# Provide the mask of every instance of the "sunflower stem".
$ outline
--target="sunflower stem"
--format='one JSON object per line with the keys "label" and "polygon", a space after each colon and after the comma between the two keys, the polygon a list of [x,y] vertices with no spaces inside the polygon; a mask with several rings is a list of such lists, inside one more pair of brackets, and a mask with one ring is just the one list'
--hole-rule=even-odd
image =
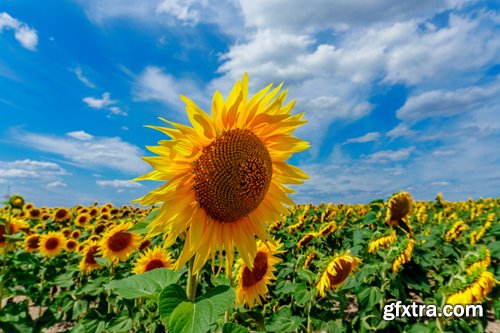
{"label": "sunflower stem", "polygon": [[196,290],[198,282],[198,274],[193,275],[194,257],[195,259],[194,255],[189,261],[188,265],[188,269],[187,286],[186,291],[188,299],[193,300],[195,299],[196,294]]}
{"label": "sunflower stem", "polygon": [[310,314],[312,306],[311,303],[311,301],[308,302],[307,313],[307,333],[312,333],[313,331],[312,322]]}

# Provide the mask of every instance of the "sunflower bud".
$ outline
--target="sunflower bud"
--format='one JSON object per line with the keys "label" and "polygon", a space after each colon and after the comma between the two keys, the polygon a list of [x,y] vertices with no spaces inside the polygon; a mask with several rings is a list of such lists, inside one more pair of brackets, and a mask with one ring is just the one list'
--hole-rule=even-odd
{"label": "sunflower bud", "polygon": [[21,195],[15,194],[10,197],[8,202],[11,207],[14,208],[22,209],[24,205],[25,201],[23,197]]}

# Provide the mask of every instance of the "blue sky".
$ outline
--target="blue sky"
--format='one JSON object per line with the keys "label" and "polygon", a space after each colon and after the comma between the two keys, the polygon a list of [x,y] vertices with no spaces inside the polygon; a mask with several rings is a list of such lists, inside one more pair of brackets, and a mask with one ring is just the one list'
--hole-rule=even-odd
{"label": "blue sky", "polygon": [[49,2],[12,0],[0,2],[0,194],[20,192],[37,205],[65,206],[96,201],[127,204],[160,184],[152,182],[133,183],[129,180],[151,169],[140,157],[148,155],[145,146],[164,138],[161,133],[143,127],[148,124],[160,125],[159,116],[186,124],[185,108],[178,94],[187,95],[208,111],[213,92],[218,89],[225,95],[235,81],[248,71],[252,93],[270,82],[285,82],[289,98],[297,100],[294,112],[304,112],[308,122],[295,134],[311,142],[312,148],[292,158],[291,162],[305,170],[312,178],[297,188],[296,202],[334,202],[361,203],[390,196],[394,191],[407,190],[418,200],[432,200],[439,191],[449,200],[498,196],[500,181],[500,7],[497,1],[433,0],[412,1],[384,0],[369,2],[359,0],[345,1],[311,0],[306,7],[301,1],[251,0],[54,0]]}

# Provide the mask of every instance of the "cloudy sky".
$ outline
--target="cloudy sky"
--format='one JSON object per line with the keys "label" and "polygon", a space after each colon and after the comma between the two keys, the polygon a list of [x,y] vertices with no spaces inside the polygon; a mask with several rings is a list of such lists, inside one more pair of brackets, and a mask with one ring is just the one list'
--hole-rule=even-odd
{"label": "cloudy sky", "polygon": [[148,154],[144,147],[164,138],[161,133],[143,127],[148,124],[160,125],[159,116],[186,124],[185,108],[179,96],[182,92],[208,111],[213,92],[218,88],[225,96],[231,86],[245,71],[249,73],[250,89],[254,92],[271,82],[285,82],[289,98],[297,100],[294,112],[305,112],[308,123],[295,133],[312,143],[311,149],[292,158],[291,162],[305,170],[311,179],[297,188],[296,202],[337,202],[360,203],[386,197],[395,191],[408,190],[418,200],[431,200],[440,191],[447,200],[499,196],[500,179],[500,3],[496,1],[440,0],[403,1],[399,0],[308,0],[306,7],[303,1],[251,0],[68,0],[39,1],[4,0],[0,4],[0,193],[21,193],[37,205],[66,206],[95,201],[124,204],[161,184],[128,181],[151,168],[139,158]]}

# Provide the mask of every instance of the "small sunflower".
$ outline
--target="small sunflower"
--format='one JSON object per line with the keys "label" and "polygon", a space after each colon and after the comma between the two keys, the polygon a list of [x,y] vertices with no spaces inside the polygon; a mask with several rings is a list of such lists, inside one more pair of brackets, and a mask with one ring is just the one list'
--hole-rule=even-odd
{"label": "small sunflower", "polygon": [[40,209],[36,208],[33,208],[28,211],[28,215],[31,220],[39,220],[41,218],[42,214]]}
{"label": "small sunflower", "polygon": [[469,228],[468,227],[464,222],[463,220],[457,220],[446,233],[445,236],[445,241],[448,242],[459,240],[465,230]]}
{"label": "small sunflower", "polygon": [[285,252],[279,250],[282,246],[278,239],[274,244],[268,244],[268,246],[261,241],[258,242],[257,247],[257,252],[253,262],[252,268],[248,267],[241,257],[237,263],[240,267],[236,279],[237,286],[236,291],[236,301],[238,304],[247,305],[252,309],[256,302],[262,305],[262,301],[269,290],[267,286],[271,281],[276,279],[274,273],[275,267],[281,260],[281,259],[273,255]]}
{"label": "small sunflower", "polygon": [[65,237],[70,237],[71,231],[68,227],[66,227],[61,230],[61,231]]}
{"label": "small sunflower", "polygon": [[90,221],[91,219],[91,215],[88,213],[80,213],[76,218],[74,221],[74,223],[78,226],[83,227],[87,225]]}
{"label": "small sunflower", "polygon": [[93,270],[98,269],[102,267],[95,259],[99,256],[99,252],[100,248],[97,242],[93,241],[87,243],[87,245],[83,248],[82,252],[83,256],[79,264],[79,268],[82,273],[88,274],[92,272]]}
{"label": "small sunflower", "polygon": [[53,220],[57,222],[62,222],[66,221],[70,219],[71,215],[68,209],[64,208],[59,208],[54,212],[53,216]]}
{"label": "small sunflower", "polygon": [[192,127],[163,120],[174,128],[149,126],[164,133],[172,139],[159,142],[159,146],[147,147],[158,156],[144,158],[155,170],[135,180],[147,180],[166,181],[167,183],[138,200],[143,205],[163,204],[151,224],[151,235],[168,232],[167,246],[172,245],[180,234],[186,233],[186,241],[176,265],[177,270],[191,258],[195,256],[193,273],[197,273],[209,258],[213,259],[218,251],[227,255],[226,267],[229,272],[234,260],[234,247],[248,267],[252,267],[257,250],[255,236],[264,241],[270,241],[271,237],[266,230],[266,223],[279,219],[281,214],[287,214],[286,205],[294,205],[288,195],[294,192],[284,184],[300,184],[308,176],[299,169],[286,163],[292,154],[307,149],[310,144],[290,135],[293,131],[305,122],[302,118],[303,113],[295,115],[289,113],[295,103],[284,104],[287,92],[279,92],[281,85],[269,92],[271,84],[249,99],[248,93],[248,77],[246,73],[235,85],[225,102],[218,90],[213,96],[211,117],[188,98],[182,95]]}
{"label": "small sunflower", "polygon": [[334,221],[327,223],[325,226],[320,229],[319,234],[324,237],[327,237],[337,229],[337,225],[335,221]]}
{"label": "small sunflower", "polygon": [[309,243],[315,238],[318,236],[318,233],[314,232],[310,232],[306,234],[297,242],[296,247],[298,248],[296,249],[301,249],[301,248]]}
{"label": "small sunflower", "polygon": [[173,260],[168,252],[162,247],[157,246],[152,249],[148,249],[143,253],[139,256],[135,262],[134,267],[132,271],[135,274],[139,274],[158,268],[171,268],[173,265]]}
{"label": "small sunflower", "polygon": [[467,274],[471,275],[474,272],[480,270],[478,271],[483,271],[487,269],[491,262],[491,254],[489,250],[485,247],[483,247],[476,256],[472,255],[468,257],[467,256],[466,264],[468,265],[466,269]]}
{"label": "small sunflower", "polygon": [[407,192],[399,192],[391,197],[388,201],[387,204],[386,223],[390,226],[399,226],[401,221],[408,223],[405,219],[409,214],[412,208],[413,202],[411,195]]}
{"label": "small sunflower", "polygon": [[[24,221],[16,219],[13,219],[8,226],[7,228],[7,225],[0,224],[0,248],[6,247],[5,246],[6,241],[5,234],[7,233],[7,229],[8,229],[8,233],[9,235],[13,235],[22,230],[28,227],[28,226]],[[9,242],[7,248],[9,250],[13,248],[14,244],[11,242]]]}
{"label": "small sunflower", "polygon": [[140,244],[138,250],[141,251],[142,251],[149,248],[151,245],[151,240],[147,239],[144,239]]}
{"label": "small sunflower", "polygon": [[39,249],[40,243],[40,235],[38,234],[33,234],[31,235],[26,237],[25,239],[24,250],[27,252],[34,252]]}
{"label": "small sunflower", "polygon": [[104,234],[100,242],[101,251],[103,256],[115,262],[120,261],[126,261],[130,254],[138,248],[140,240],[140,235],[126,231],[133,226],[133,222],[125,222],[127,223],[120,224],[109,230]]}
{"label": "small sunflower", "polygon": [[39,248],[41,253],[45,256],[55,256],[59,254],[64,248],[65,242],[66,240],[64,235],[60,232],[50,232],[45,234],[40,237],[40,246]]}
{"label": "small sunflower", "polygon": [[9,203],[12,208],[22,209],[25,203],[24,198],[20,195],[16,194],[9,197]]}
{"label": "small sunflower", "polygon": [[65,243],[65,250],[69,252],[75,251],[78,247],[78,244],[76,240],[72,239],[67,239]]}
{"label": "small sunflower", "polygon": [[351,255],[349,250],[346,253],[340,254],[335,255],[334,257],[328,264],[324,270],[317,285],[318,292],[321,297],[325,297],[327,291],[331,290],[333,288],[335,289],[339,287],[344,283],[351,273],[358,269],[358,264],[361,263],[361,259]]}
{"label": "small sunflower", "polygon": [[369,243],[368,252],[374,254],[377,250],[377,249],[381,247],[386,248],[390,245],[396,241],[396,232],[395,230],[391,230],[389,234],[383,236],[376,239]]}
{"label": "small sunflower", "polygon": [[306,257],[305,262],[304,260],[303,268],[308,268],[311,263],[317,256],[317,252],[313,251],[311,251]]}
{"label": "small sunflower", "polygon": [[397,255],[393,262],[392,267],[392,272],[395,274],[400,270],[401,266],[411,261],[412,256],[415,245],[415,242],[413,238],[407,238],[406,243],[402,249]]}
{"label": "small sunflower", "polygon": [[454,288],[454,292],[449,295],[446,301],[447,304],[455,305],[459,304],[463,305],[467,304],[482,303],[489,293],[498,282],[494,277],[492,273],[488,271],[482,271],[469,276],[466,278],[466,282]]}
{"label": "small sunflower", "polygon": [[72,237],[70,238],[76,239],[76,240],[80,238],[81,234],[81,231],[78,229],[76,229],[72,231],[70,235]]}

